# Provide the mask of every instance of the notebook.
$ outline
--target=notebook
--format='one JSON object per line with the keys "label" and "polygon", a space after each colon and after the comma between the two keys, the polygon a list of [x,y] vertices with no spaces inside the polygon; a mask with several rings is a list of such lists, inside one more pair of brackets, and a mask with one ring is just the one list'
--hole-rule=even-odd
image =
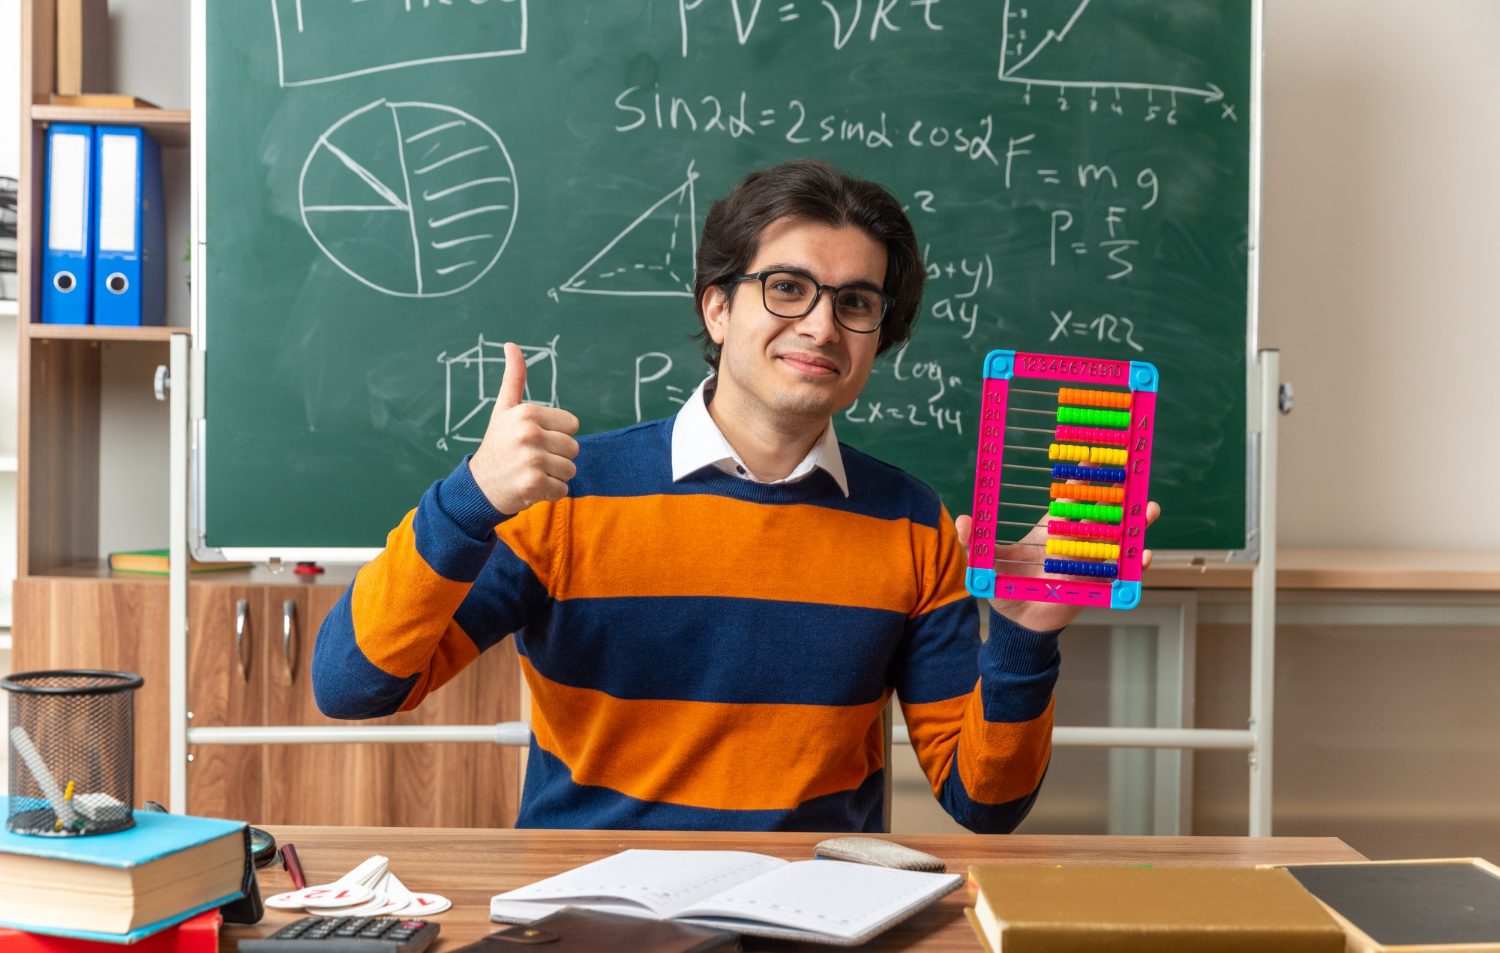
{"label": "notebook", "polygon": [[569,906],[649,918],[674,920],[751,935],[847,946],[862,943],[948,894],[962,882],[958,875],[917,872],[830,860],[788,861],[752,852],[647,850],[631,849],[491,898],[490,919],[503,922],[529,922]]}
{"label": "notebook", "polygon": [[1412,951],[1500,950],[1500,868],[1480,858],[1446,858],[1283,866],[1297,881],[1326,907],[1347,932],[1348,950],[1372,953],[1389,950]]}

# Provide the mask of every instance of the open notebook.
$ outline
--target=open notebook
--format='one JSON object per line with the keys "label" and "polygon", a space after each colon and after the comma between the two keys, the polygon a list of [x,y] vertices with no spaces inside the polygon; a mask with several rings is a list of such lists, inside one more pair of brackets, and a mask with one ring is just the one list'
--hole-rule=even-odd
{"label": "open notebook", "polygon": [[842,945],[858,945],[951,892],[963,879],[955,874],[924,873],[829,860],[790,861],[750,852],[719,851],[628,850],[491,898],[491,920],[525,923],[567,906],[688,922],[752,935]]}

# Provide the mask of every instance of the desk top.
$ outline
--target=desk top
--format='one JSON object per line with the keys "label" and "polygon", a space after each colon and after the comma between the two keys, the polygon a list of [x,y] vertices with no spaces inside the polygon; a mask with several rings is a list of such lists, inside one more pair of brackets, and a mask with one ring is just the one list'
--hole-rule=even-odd
{"label": "desk top", "polygon": [[[628,848],[750,850],[791,859],[810,858],[813,845],[829,835],[657,832],[287,827],[269,827],[279,844],[295,843],[309,884],[330,882],[376,852],[390,858],[392,870],[411,890],[440,893],[453,901],[454,908],[434,918],[443,929],[430,953],[449,953],[501,927],[488,921],[489,897]],[[1330,862],[1362,860],[1362,855],[1336,838],[1275,838],[1016,835],[903,835],[891,838],[945,859],[951,872],[964,873],[970,864],[1219,866],[1246,867],[1261,863]],[[877,938],[861,949],[969,953],[980,949],[961,911],[970,902],[968,891],[962,888]],[[235,939],[265,935],[301,914],[268,909],[262,923],[253,927],[227,927],[221,937],[221,951],[232,953]],[[277,867],[259,871],[262,895],[267,896],[292,888],[285,872]],[[840,948],[746,939],[746,949],[830,951]]]}

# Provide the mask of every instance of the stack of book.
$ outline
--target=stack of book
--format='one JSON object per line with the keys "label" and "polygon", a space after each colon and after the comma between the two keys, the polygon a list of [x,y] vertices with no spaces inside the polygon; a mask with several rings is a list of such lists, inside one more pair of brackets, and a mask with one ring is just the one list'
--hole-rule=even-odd
{"label": "stack of book", "polygon": [[[209,912],[217,935],[217,908],[242,896],[246,855],[246,829],[243,822],[160,813],[135,812],[135,827],[112,834],[68,837],[27,836],[0,829],[0,925],[17,933],[0,933],[0,953],[80,950],[81,946],[48,938],[130,945],[169,930],[202,913]],[[154,953],[187,952],[179,935]]]}

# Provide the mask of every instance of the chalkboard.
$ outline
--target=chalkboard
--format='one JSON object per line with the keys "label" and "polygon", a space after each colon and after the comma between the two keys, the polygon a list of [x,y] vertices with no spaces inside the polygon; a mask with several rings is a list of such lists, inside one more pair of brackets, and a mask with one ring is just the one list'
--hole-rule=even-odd
{"label": "chalkboard", "polygon": [[1151,540],[1158,549],[1237,550],[1246,546],[1247,385],[1252,345],[1253,70],[1259,8],[1249,0],[717,0],[242,0],[200,4],[205,40],[198,101],[204,113],[196,346],[204,349],[194,548],[240,553],[377,547],[424,490],[478,444],[500,376],[501,343],[514,339],[528,356],[530,397],[567,406],[591,433],[671,414],[704,376],[690,291],[697,238],[708,205],[751,169],[795,156],[818,156],[885,185],[909,207],[930,275],[912,343],[878,363],[865,394],[835,420],[841,439],[927,479],[955,514],[969,509],[983,355],[996,348],[1154,361],[1162,373],[1152,493],[1167,509]]}

